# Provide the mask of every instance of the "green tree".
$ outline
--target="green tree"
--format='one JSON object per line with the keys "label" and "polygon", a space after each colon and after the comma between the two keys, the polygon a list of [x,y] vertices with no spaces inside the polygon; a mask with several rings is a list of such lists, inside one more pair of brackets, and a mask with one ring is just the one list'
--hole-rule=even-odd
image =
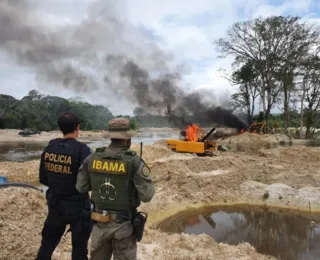
{"label": "green tree", "polygon": [[5,124],[5,122],[4,122],[6,114],[10,112],[11,108],[15,103],[16,101],[14,97],[7,95],[0,94],[0,128],[4,128]]}
{"label": "green tree", "polygon": [[311,128],[316,126],[319,118],[319,114],[320,90],[319,85],[320,87],[320,60],[318,56],[320,50],[319,48],[314,51],[314,53],[310,53],[306,58],[301,61],[302,67],[302,71],[300,72],[302,77],[302,81],[298,88],[300,99],[300,108],[301,112],[300,117],[300,132],[302,135],[302,128],[304,124],[307,129],[306,134],[306,138],[311,138]]}
{"label": "green tree", "polygon": [[236,110],[240,108],[245,110],[247,114],[247,120],[251,124],[255,108],[255,102],[259,94],[259,78],[254,66],[253,62],[246,62],[240,69],[233,72],[231,81],[234,84],[240,84],[239,88],[239,92],[232,95],[231,98],[231,106]]}
{"label": "green tree", "polygon": [[223,38],[218,39],[215,43],[222,55],[221,57],[233,56],[234,60],[233,64],[235,68],[247,63],[253,64],[260,81],[259,92],[262,101],[268,127],[270,113],[271,109],[281,101],[283,95],[283,99],[285,118],[285,128],[287,128],[289,123],[289,109],[290,91],[293,91],[294,81],[297,69],[300,67],[300,62],[317,43],[317,39],[319,39],[319,31],[318,26],[302,23],[298,17],[291,17],[274,16],[263,19],[261,18],[253,20],[235,23]]}
{"label": "green tree", "polygon": [[133,114],[136,116],[142,116],[146,114],[145,110],[141,107],[137,107],[133,110]]}
{"label": "green tree", "polygon": [[106,129],[108,120],[114,117],[113,116],[109,109],[103,106],[94,105],[84,102],[77,102],[69,101],[63,98],[54,96],[45,96],[34,90],[28,93],[22,100],[17,100],[10,96],[0,95],[0,128],[28,128],[36,130],[45,131],[57,129],[57,118],[62,112],[71,111],[75,112],[79,117],[82,130]]}
{"label": "green tree", "polygon": [[22,100],[30,100],[28,101],[38,100],[42,99],[43,96],[39,91],[35,90],[30,90],[32,91],[29,91],[27,96],[23,97]]}

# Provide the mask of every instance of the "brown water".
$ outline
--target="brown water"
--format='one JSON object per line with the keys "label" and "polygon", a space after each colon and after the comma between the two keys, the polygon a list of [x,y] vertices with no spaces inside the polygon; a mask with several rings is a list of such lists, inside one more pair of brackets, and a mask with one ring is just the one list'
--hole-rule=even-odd
{"label": "brown water", "polygon": [[[254,246],[259,253],[271,255],[284,260],[313,260],[320,259],[320,218],[315,216],[301,215],[295,213],[282,210],[272,210],[265,208],[229,207],[221,208],[219,209],[211,209],[203,210],[198,212],[181,214],[174,216],[159,224],[159,228],[163,231],[173,233],[207,234],[217,241],[232,245],[236,245],[243,242],[247,242]],[[314,223],[309,221],[314,218]]]}
{"label": "brown water", "polygon": [[[40,159],[41,154],[44,148],[48,142],[39,143],[39,142],[35,143],[15,142],[8,143],[0,145],[0,161],[9,161],[22,162],[32,160]],[[132,144],[143,142],[145,144],[151,144],[162,139],[175,138],[179,138],[179,132],[142,132],[136,137],[132,138]],[[90,142],[91,143],[86,142],[90,148],[94,148],[110,144],[110,140],[106,139],[100,139],[102,140],[97,140]]]}
{"label": "brown water", "polygon": [[39,143],[30,143],[16,142],[12,142],[10,143],[2,144],[0,147],[0,161],[12,161],[21,162],[31,160],[39,159],[44,148],[47,144],[47,142]]}

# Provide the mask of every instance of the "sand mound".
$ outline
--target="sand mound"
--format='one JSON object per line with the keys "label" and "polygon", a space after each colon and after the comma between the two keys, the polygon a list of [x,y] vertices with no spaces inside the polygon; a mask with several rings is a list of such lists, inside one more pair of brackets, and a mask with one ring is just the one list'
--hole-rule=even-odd
{"label": "sand mound", "polygon": [[256,134],[245,132],[245,133],[225,138],[218,139],[217,142],[219,144],[226,145],[230,146],[233,151],[256,151],[262,148],[266,148],[268,149],[275,148],[281,145],[288,145],[291,143],[291,139],[287,136],[282,134],[268,134],[264,135]]}
{"label": "sand mound", "polygon": [[[257,181],[268,185],[274,183],[283,183],[295,188],[301,188],[307,186],[315,187],[320,186],[320,179],[317,177],[320,172],[318,165],[320,158],[320,148],[294,147],[282,147],[280,148],[259,150],[259,156],[247,154],[238,154],[231,152],[221,153],[216,157],[199,157],[194,155],[173,153],[169,154],[165,157],[154,161],[151,167],[154,180],[158,188],[158,192],[155,198],[158,204],[165,207],[167,203],[180,203],[187,200],[191,203],[208,202],[222,197],[226,199],[236,195],[240,184],[247,180]],[[164,200],[165,193],[167,197]]]}
{"label": "sand mound", "polygon": [[[145,145],[143,146],[142,157],[148,164],[152,164],[155,160],[167,157],[168,155],[172,155],[173,153],[172,151],[165,147],[167,146],[165,145],[157,143],[156,144],[150,145]],[[136,151],[139,156],[140,154],[140,145],[136,144],[133,144],[131,148],[132,150]]]}
{"label": "sand mound", "polygon": [[165,139],[161,139],[159,140],[154,142],[154,145],[159,145],[166,146],[167,144],[167,140]]}
{"label": "sand mound", "polygon": [[[35,258],[41,239],[41,231],[47,211],[45,200],[42,194],[33,190],[18,188],[6,188],[1,190],[0,195],[0,259],[7,260],[30,260]],[[239,259],[271,259],[257,254],[253,247],[248,244],[242,244],[238,246],[231,246],[222,244],[218,244],[207,235],[199,235],[201,236],[180,234],[168,235],[159,231],[147,228],[142,243],[138,243],[138,260],[174,260],[197,259],[201,260],[214,259],[230,259],[235,256]],[[71,256],[71,252],[70,233],[65,237],[63,237],[54,254],[53,260],[68,260]]]}
{"label": "sand mound", "polygon": [[[296,189],[282,183],[275,183],[268,185],[253,181],[246,181],[240,185],[240,189],[242,194],[253,197],[258,198],[262,198],[266,202],[264,203],[283,204],[283,200],[285,203],[290,202],[290,204],[294,204],[297,208],[301,207],[308,208],[310,203],[310,209],[320,211],[320,187],[307,187]],[[318,215],[316,219],[320,218]]]}
{"label": "sand mound", "polygon": [[167,235],[158,231],[148,229],[146,232],[146,238],[141,246],[141,251],[144,252],[143,258],[138,258],[141,260],[147,260],[151,259],[158,260],[191,260],[195,259],[200,260],[229,259],[262,259],[260,260],[269,259],[275,259],[258,254],[252,246],[247,243],[241,244],[237,246],[232,246],[221,243],[219,244],[215,242],[212,238],[204,234],[200,235],[177,234]]}
{"label": "sand mound", "polygon": [[[3,260],[30,260],[35,258],[41,242],[41,233],[47,212],[46,202],[43,194],[37,191],[30,189],[12,187],[10,188],[4,188],[0,189],[0,259]],[[63,237],[61,241],[53,255],[53,260],[66,260],[71,258],[70,253],[64,254],[71,251],[70,240],[70,233],[67,236]]]}
{"label": "sand mound", "polygon": [[16,188],[5,188],[0,190],[0,259],[7,260],[17,259],[18,260],[31,259],[35,257],[35,253],[38,249],[40,242],[41,222],[42,224],[45,217],[45,203],[43,196],[40,192],[28,189]]}
{"label": "sand mound", "polygon": [[289,148],[285,147],[274,149],[262,149],[258,151],[258,153],[261,159],[260,167],[256,169],[256,173],[252,179],[261,182],[268,184],[279,182],[284,183],[295,188],[301,188],[307,186],[311,186],[315,187],[320,186],[320,179],[318,175],[320,171],[318,166],[320,158],[320,148],[316,147],[308,147],[294,146]]}
{"label": "sand mound", "polygon": [[169,203],[181,203],[187,201],[191,203],[208,202],[213,200],[220,196],[230,197],[231,193],[236,191],[240,183],[247,179],[244,173],[246,168],[246,160],[242,158],[235,158],[231,156],[215,157],[199,157],[192,155],[174,154],[154,162],[151,167],[154,180],[158,188],[155,200],[158,207],[165,207]]}
{"label": "sand mound", "polygon": [[0,176],[6,176],[8,180],[8,182],[14,182],[33,183],[37,183],[38,181],[39,160],[32,160],[34,161],[22,162],[0,162]]}

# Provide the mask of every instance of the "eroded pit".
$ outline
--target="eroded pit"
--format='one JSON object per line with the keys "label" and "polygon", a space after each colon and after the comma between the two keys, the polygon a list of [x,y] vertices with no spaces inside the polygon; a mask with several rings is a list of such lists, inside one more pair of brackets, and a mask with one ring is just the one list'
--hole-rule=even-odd
{"label": "eroded pit", "polygon": [[206,234],[212,237],[215,241],[233,245],[237,245],[244,242],[250,243],[260,253],[274,256],[279,259],[286,260],[292,260],[296,259],[303,260],[320,259],[320,213],[302,212],[286,209],[272,208],[264,206],[256,206],[240,205],[238,206],[227,206],[211,207],[194,211],[185,211],[170,217],[158,224],[157,228],[168,233],[173,233]]}

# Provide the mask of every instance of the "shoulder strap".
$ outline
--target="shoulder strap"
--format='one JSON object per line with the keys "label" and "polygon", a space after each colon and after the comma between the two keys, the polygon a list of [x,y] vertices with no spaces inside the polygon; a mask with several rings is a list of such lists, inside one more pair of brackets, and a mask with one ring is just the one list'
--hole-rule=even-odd
{"label": "shoulder strap", "polygon": [[129,149],[125,151],[125,155],[129,155],[133,157],[134,156],[137,154],[136,152],[130,149]]}
{"label": "shoulder strap", "polygon": [[103,153],[106,149],[106,147],[104,146],[102,147],[100,147],[96,148],[95,152],[98,153]]}

